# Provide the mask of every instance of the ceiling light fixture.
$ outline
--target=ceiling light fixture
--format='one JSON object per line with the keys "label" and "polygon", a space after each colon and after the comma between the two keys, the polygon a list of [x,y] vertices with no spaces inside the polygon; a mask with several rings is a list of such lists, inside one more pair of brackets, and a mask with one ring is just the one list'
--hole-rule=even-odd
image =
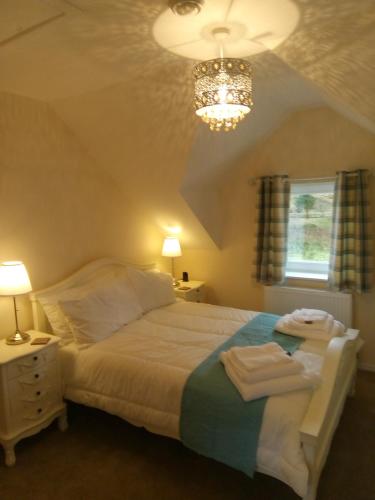
{"label": "ceiling light fixture", "polygon": [[195,112],[214,130],[232,130],[252,109],[252,70],[245,58],[268,51],[274,50],[294,32],[301,17],[296,0],[203,0],[166,0],[170,8],[165,9],[156,19],[152,29],[154,38],[160,46],[174,54],[198,61],[194,69],[195,87]]}
{"label": "ceiling light fixture", "polygon": [[[252,72],[250,64],[245,60],[237,58],[224,58],[222,45],[220,46],[220,58],[200,62],[194,67],[195,89],[195,105],[196,113],[213,131],[234,130],[239,122],[250,112],[253,104],[252,99]],[[223,27],[214,29],[212,33],[216,40],[223,42],[229,35],[229,28]]]}
{"label": "ceiling light fixture", "polygon": [[204,2],[204,0],[171,0],[167,3],[173,13],[179,16],[196,15],[200,12]]}

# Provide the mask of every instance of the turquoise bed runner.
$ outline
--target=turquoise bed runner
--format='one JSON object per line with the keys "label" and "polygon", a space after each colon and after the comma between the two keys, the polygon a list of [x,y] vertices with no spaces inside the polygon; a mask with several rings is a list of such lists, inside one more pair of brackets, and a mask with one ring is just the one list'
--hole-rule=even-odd
{"label": "turquoise bed runner", "polygon": [[274,327],[280,316],[262,313],[258,315],[219,347],[192,372],[185,386],[182,399],[180,425],[180,434],[182,442],[188,447],[202,455],[215,459],[243,472],[252,478],[255,471],[257,447],[264,409],[267,401],[267,397],[245,403],[237,390],[228,377],[219,358],[222,351],[226,351],[235,346],[242,346],[259,345],[269,342],[277,342],[283,349],[292,353],[299,347],[303,339],[274,332]]}

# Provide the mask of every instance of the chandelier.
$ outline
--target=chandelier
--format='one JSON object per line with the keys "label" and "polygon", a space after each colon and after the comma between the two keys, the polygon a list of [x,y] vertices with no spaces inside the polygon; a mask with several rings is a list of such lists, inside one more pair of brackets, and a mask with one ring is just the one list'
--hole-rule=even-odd
{"label": "chandelier", "polygon": [[211,30],[212,39],[218,43],[221,57],[199,63],[194,67],[195,89],[195,105],[196,113],[213,131],[234,130],[239,122],[250,112],[253,104],[252,99],[252,89],[251,66],[247,61],[237,58],[224,58],[224,43],[230,35],[230,29],[224,26],[219,26]]}
{"label": "chandelier", "polygon": [[211,130],[218,131],[224,130],[227,131],[235,129],[237,125],[251,110],[253,104],[252,99],[252,88],[251,67],[249,63],[243,59],[233,58],[225,58],[221,57],[219,58],[199,63],[194,67],[195,89],[195,105],[196,113],[204,122],[208,124]]}
{"label": "chandelier", "polygon": [[268,51],[274,50],[292,34],[298,25],[300,17],[300,12],[295,0],[233,0],[229,1],[207,0],[166,0],[170,8],[160,13],[153,24],[152,31],[154,38],[160,46],[176,55],[197,61],[194,71],[195,89],[194,102],[196,114],[214,130],[233,130],[238,124],[252,110],[252,70],[246,58]]}

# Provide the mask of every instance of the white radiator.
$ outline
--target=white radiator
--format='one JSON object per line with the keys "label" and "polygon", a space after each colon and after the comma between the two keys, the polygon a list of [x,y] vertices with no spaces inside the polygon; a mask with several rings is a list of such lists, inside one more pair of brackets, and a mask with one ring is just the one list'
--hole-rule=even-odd
{"label": "white radiator", "polygon": [[320,309],[326,311],[331,314],[348,328],[352,327],[352,295],[338,292],[330,292],[322,290],[298,288],[296,287],[272,286],[264,286],[264,293],[265,312],[283,315],[289,313],[298,308],[305,308]]}

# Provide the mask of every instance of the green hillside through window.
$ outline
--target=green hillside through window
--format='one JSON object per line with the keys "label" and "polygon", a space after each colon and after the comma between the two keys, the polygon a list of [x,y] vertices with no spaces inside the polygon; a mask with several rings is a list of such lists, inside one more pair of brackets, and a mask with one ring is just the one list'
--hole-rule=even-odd
{"label": "green hillside through window", "polygon": [[288,236],[288,260],[293,261],[305,261],[328,262],[330,250],[331,233],[333,202],[333,193],[326,193],[300,194],[292,193],[290,202]]}

